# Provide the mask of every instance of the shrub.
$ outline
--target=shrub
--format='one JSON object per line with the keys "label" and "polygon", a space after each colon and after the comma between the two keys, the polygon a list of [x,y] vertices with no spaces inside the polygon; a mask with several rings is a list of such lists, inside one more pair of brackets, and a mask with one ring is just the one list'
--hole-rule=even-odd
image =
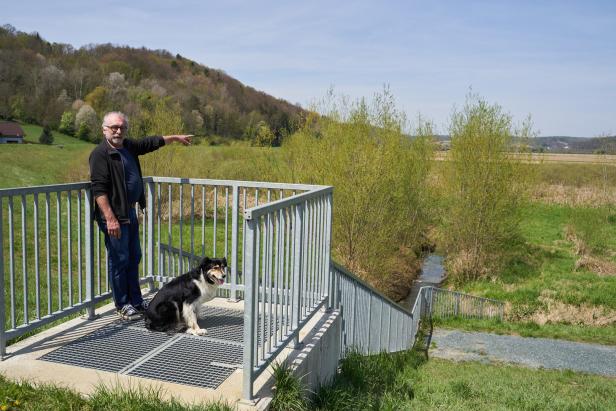
{"label": "shrub", "polygon": [[75,113],[72,111],[65,111],[62,115],[59,126],[58,130],[62,133],[72,136],[76,135],[75,134]]}
{"label": "shrub", "polygon": [[[496,270],[502,263],[508,247],[518,235],[519,211],[530,178],[531,168],[522,166],[526,156],[511,156],[513,134],[523,140],[531,136],[531,128],[528,121],[517,131],[513,130],[511,115],[503,112],[497,104],[491,105],[477,96],[470,95],[462,111],[454,111],[450,127],[451,145],[444,167],[443,189],[445,197],[445,206],[441,236],[448,255],[448,273],[454,280],[463,281],[484,276]],[[516,148],[529,146],[517,143]]]}
{"label": "shrub", "polygon": [[392,95],[387,90],[375,96],[370,106],[364,99],[351,103],[345,99],[335,99],[330,95],[322,105],[323,115],[312,114],[307,119],[302,129],[285,141],[282,148],[288,165],[281,180],[334,186],[333,247],[334,256],[349,268],[395,298],[404,296],[405,290],[399,286],[400,276],[408,276],[401,281],[409,284],[416,264],[416,252],[420,247],[427,224],[428,208],[426,181],[432,158],[431,125],[420,120],[412,138],[403,132],[407,124],[404,115],[396,109]]}
{"label": "shrub", "polygon": [[39,141],[41,144],[45,144],[49,145],[53,144],[54,138],[51,130],[49,126],[45,125],[43,129],[40,136],[39,137]]}
{"label": "shrub", "polygon": [[82,122],[79,126],[76,134],[74,135],[79,139],[85,141],[90,141],[90,133],[91,135],[90,129],[87,124],[88,123]]}

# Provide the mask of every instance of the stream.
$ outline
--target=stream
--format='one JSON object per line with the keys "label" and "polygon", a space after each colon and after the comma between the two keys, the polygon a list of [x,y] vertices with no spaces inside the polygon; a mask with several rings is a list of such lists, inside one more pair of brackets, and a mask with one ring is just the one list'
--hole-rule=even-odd
{"label": "stream", "polygon": [[429,254],[425,259],[422,266],[421,272],[418,278],[414,280],[410,291],[406,298],[400,301],[400,305],[411,310],[421,287],[426,286],[433,286],[438,287],[444,279],[446,274],[443,265],[444,258],[442,256],[435,254]]}

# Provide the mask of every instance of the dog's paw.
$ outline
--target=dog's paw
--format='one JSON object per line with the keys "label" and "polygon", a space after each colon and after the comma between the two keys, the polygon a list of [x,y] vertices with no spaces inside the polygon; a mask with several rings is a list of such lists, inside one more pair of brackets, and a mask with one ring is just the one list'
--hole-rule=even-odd
{"label": "dog's paw", "polygon": [[186,329],[186,333],[197,336],[202,336],[207,334],[207,330],[205,329],[199,328],[195,329],[191,328]]}

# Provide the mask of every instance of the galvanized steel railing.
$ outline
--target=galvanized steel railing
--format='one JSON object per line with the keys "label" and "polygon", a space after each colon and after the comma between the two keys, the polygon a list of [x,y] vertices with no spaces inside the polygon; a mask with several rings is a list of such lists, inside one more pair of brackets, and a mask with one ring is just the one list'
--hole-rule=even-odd
{"label": "galvanized steel railing", "polygon": [[5,189],[0,190],[0,357],[5,354],[6,342],[51,322],[86,309],[90,318],[94,316],[95,303],[111,297],[107,279],[106,253],[101,254],[102,240],[98,232],[94,233],[92,217],[92,200],[88,182],[23,188]]}
{"label": "galvanized steel railing", "polygon": [[431,291],[430,299],[431,301],[431,315],[436,318],[444,318],[455,317],[481,319],[498,319],[503,320],[504,316],[504,303],[501,301],[471,295],[439,288],[430,287]]}
{"label": "galvanized steel railing", "polygon": [[[92,218],[94,201],[91,195],[90,184],[85,182],[0,190],[0,357],[5,356],[6,342],[63,317],[86,310],[89,317],[93,317],[96,304],[111,297],[107,268],[107,257],[102,235]],[[315,189],[310,185],[266,183],[218,180],[148,177],[143,179],[146,191],[147,205],[143,213],[138,209],[142,232],[142,248],[141,283],[148,283],[152,289],[156,280],[162,283],[186,271],[203,255],[228,257],[230,272],[228,282],[220,294],[236,300],[243,294],[242,264],[243,218],[242,213],[245,209]]]}
{"label": "galvanized steel railing", "polygon": [[339,309],[343,323],[341,347],[343,356],[350,348],[367,355],[385,351],[392,352],[409,349],[413,346],[421,321],[429,317],[453,317],[490,319],[495,318],[503,319],[504,303],[499,301],[430,286],[422,287],[410,312],[367,284],[340,265],[332,263],[332,271],[334,278],[335,307]]}
{"label": "galvanized steel railing", "polygon": [[244,283],[245,287],[244,302],[244,369],[243,396],[252,400],[254,381],[267,367],[281,350],[292,340],[297,347],[299,343],[299,331],[322,306],[332,307],[332,279],[330,272],[330,257],[332,198],[332,187],[315,186],[312,190],[263,205],[244,210],[245,229],[244,234]]}
{"label": "galvanized steel railing", "polygon": [[[412,346],[417,329],[416,324],[412,313],[367,284],[340,265],[333,263],[331,268],[335,281],[335,307],[339,309],[343,324],[341,347],[343,356],[350,347],[364,354],[375,354],[383,351],[392,352],[408,349]],[[423,300],[419,296],[417,301]]]}
{"label": "galvanized steel railing", "polygon": [[315,186],[296,184],[286,184],[223,180],[175,178],[165,177],[146,177],[144,181],[147,200],[147,204],[143,218],[143,238],[144,272],[153,273],[154,279],[163,283],[185,272],[204,256],[228,258],[229,279],[221,288],[219,295],[235,300],[241,299],[244,289],[242,249],[243,235],[246,225],[242,213],[250,207],[255,207],[292,196],[311,189]]}

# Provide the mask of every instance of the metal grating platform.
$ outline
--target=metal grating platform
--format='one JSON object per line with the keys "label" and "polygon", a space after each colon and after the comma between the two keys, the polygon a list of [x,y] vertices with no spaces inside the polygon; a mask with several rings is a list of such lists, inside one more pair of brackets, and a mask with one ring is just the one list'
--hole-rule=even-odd
{"label": "metal grating platform", "polygon": [[[147,331],[143,320],[128,322],[118,320],[42,356],[41,360],[95,369],[189,385],[215,389],[237,369],[242,367],[243,355],[243,311],[210,306],[205,305],[200,311],[198,323],[201,327],[207,329],[208,334],[199,337],[186,334],[170,334]],[[259,344],[261,340],[260,321],[257,330]]]}
{"label": "metal grating platform", "polygon": [[243,311],[204,306],[200,313],[199,325],[209,331],[206,336],[199,337],[186,334],[169,334],[149,331],[145,327],[143,320],[131,322],[118,320],[114,322],[42,356],[40,360],[54,362],[135,376],[215,389],[237,369],[242,367],[243,343]]}
{"label": "metal grating platform", "polygon": [[111,324],[78,339],[53,351],[48,353],[40,358],[42,360],[113,372],[119,372],[143,356],[173,338],[163,333],[151,333],[144,329],[129,328],[121,325]]}
{"label": "metal grating platform", "polygon": [[129,375],[155,379],[182,384],[211,388],[216,388],[233,373],[235,369],[241,367],[242,361],[242,347],[235,344],[227,344],[219,342],[213,342],[201,337],[182,336],[175,342],[129,372]]}

